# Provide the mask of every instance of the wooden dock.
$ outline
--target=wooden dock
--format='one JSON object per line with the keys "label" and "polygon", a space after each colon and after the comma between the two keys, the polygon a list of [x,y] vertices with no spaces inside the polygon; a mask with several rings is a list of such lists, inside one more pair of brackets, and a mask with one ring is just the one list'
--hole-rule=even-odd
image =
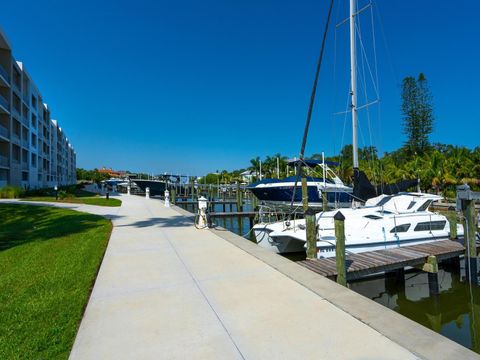
{"label": "wooden dock", "polygon": [[[464,254],[465,248],[463,244],[457,241],[448,240],[440,240],[430,243],[407,246],[391,249],[378,250],[369,252],[348,255],[346,256],[347,276],[348,281],[376,273],[393,271],[407,267],[421,267],[427,262],[428,258],[434,256],[438,262]],[[326,277],[333,278],[337,277],[336,262],[335,257],[324,259],[304,260],[297,263],[317,273]]]}

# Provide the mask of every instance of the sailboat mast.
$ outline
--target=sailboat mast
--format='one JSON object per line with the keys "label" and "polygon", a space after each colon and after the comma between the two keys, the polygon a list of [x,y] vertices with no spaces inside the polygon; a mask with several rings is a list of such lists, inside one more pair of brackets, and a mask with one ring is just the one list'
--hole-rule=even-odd
{"label": "sailboat mast", "polygon": [[357,85],[356,62],[356,44],[355,27],[356,5],[356,0],[350,0],[350,44],[351,78],[351,103],[352,127],[353,169],[358,168],[358,148],[357,125],[358,121],[357,106]]}

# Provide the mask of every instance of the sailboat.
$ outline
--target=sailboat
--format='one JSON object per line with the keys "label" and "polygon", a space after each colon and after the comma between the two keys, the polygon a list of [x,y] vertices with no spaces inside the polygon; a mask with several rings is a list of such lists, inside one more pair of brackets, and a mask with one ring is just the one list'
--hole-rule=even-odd
{"label": "sailboat", "polygon": [[[365,187],[365,175],[359,170],[358,147],[358,135],[357,78],[355,21],[357,16],[356,0],[350,0],[350,55],[352,138],[353,153],[354,187],[353,194],[356,198],[351,208],[341,210],[345,218],[346,251],[355,253],[429,242],[448,238],[450,231],[448,220],[445,216],[428,210],[432,203],[441,199],[441,196],[421,193],[410,193],[402,192],[395,194],[387,189],[389,195],[383,194],[377,197],[369,181]],[[284,253],[302,251],[306,248],[306,226],[304,218],[299,220],[287,220],[269,224],[257,224],[252,228],[259,245],[277,253]],[[316,222],[318,230],[317,257],[322,258],[335,256],[335,236],[333,218],[338,210],[321,212],[316,214]],[[400,186],[407,188],[416,182],[408,181]],[[463,235],[463,227],[459,225],[457,231],[458,235]],[[359,206],[358,200],[366,201],[365,205]]]}

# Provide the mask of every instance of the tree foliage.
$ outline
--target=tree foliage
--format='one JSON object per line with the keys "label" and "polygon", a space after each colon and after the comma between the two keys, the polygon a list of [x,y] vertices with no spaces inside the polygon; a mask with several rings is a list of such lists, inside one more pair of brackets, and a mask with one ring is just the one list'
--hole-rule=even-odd
{"label": "tree foliage", "polygon": [[108,174],[99,172],[98,169],[88,170],[86,170],[82,168],[77,168],[76,170],[77,180],[81,180],[97,182],[101,182],[101,181],[109,179],[110,177]]}
{"label": "tree foliage", "polygon": [[404,133],[408,136],[405,145],[408,154],[412,155],[416,153],[422,153],[428,149],[429,145],[429,136],[432,132],[434,119],[433,111],[432,96],[428,86],[428,82],[424,74],[420,73],[417,79],[411,76],[406,77],[403,81],[401,110],[403,115],[404,129]]}

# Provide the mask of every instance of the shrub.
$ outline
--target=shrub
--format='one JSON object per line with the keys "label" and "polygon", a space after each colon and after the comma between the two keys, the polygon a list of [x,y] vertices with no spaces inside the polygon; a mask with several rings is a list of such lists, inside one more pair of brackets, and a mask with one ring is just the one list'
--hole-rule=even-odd
{"label": "shrub", "polygon": [[18,198],[23,194],[23,190],[19,187],[9,186],[5,186],[1,188],[0,189],[0,198],[4,198],[11,199]]}
{"label": "shrub", "polygon": [[59,190],[58,193],[58,198],[62,200],[66,198],[67,198],[68,194],[65,190]]}

